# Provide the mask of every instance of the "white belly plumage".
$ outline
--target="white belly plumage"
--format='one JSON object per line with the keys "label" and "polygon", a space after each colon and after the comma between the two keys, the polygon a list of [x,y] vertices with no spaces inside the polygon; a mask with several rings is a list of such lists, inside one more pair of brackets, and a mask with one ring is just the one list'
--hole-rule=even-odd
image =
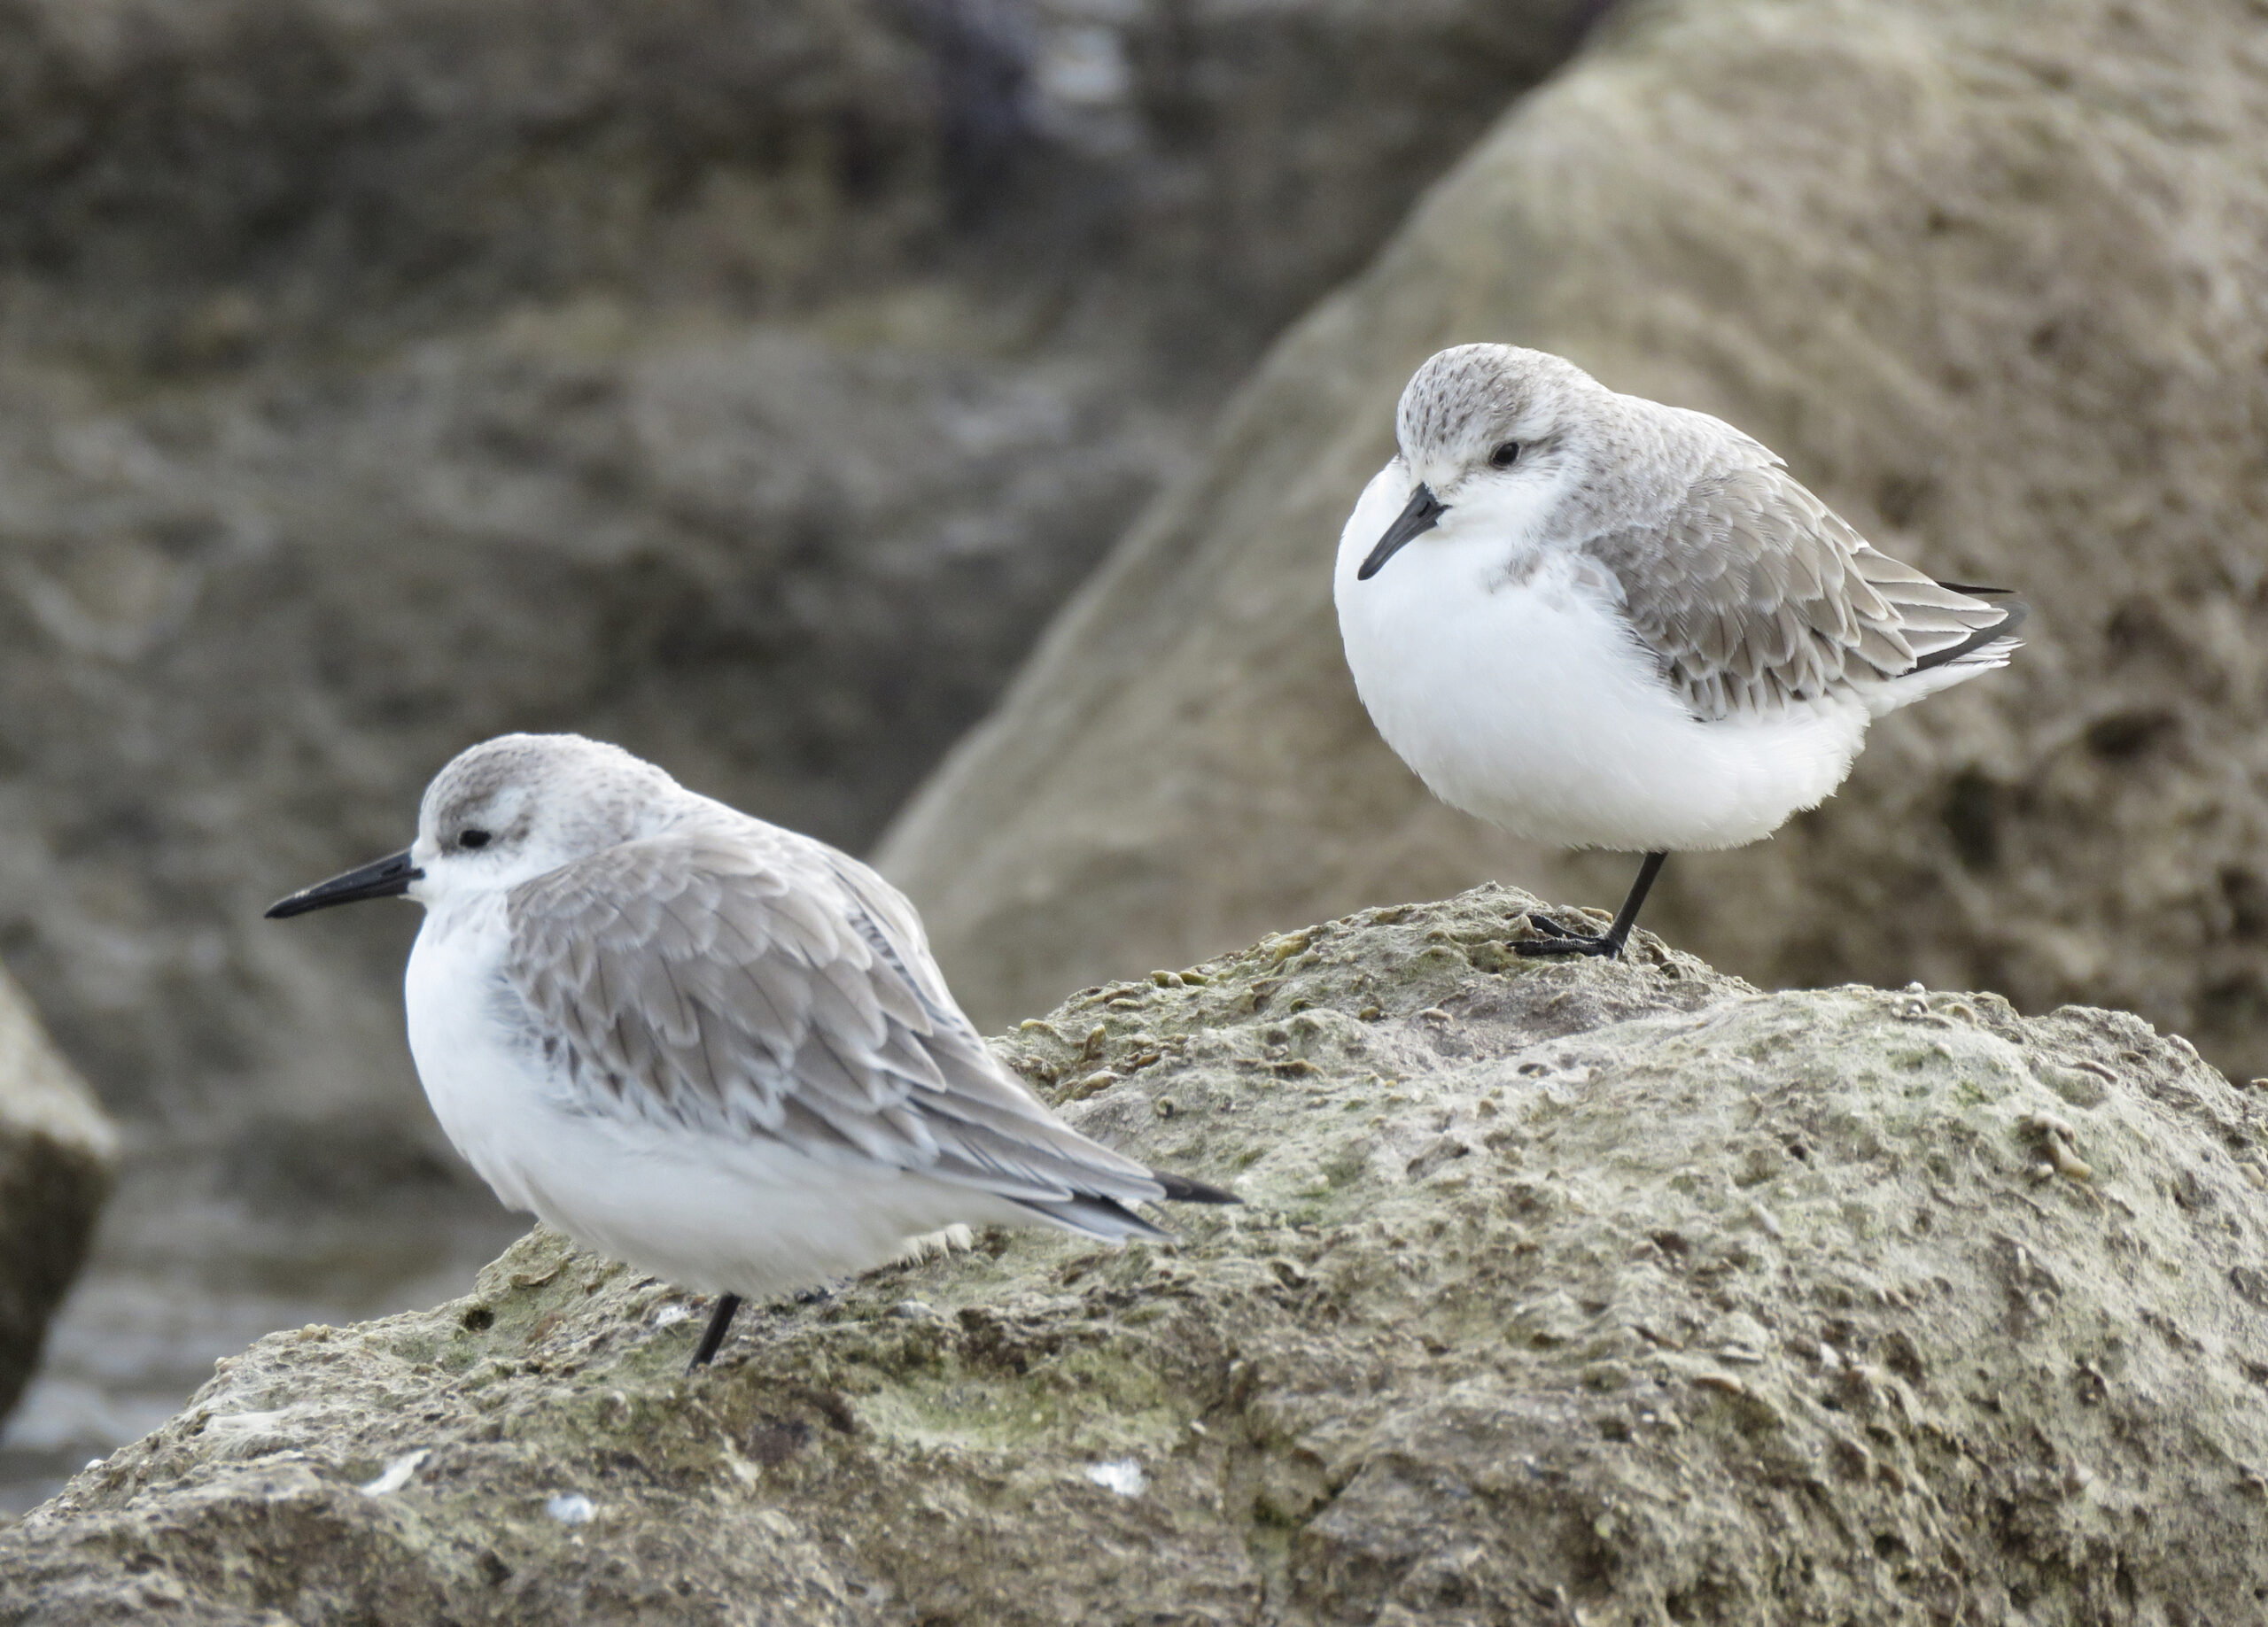
{"label": "white belly plumage", "polygon": [[523,1037],[517,999],[498,972],[502,926],[467,916],[429,916],[411,955],[406,981],[409,1044],[430,1104],[451,1142],[508,1207],[532,1213],[588,1247],[690,1290],[764,1298],[869,1269],[904,1255],[913,1239],[952,1225],[1029,1222],[1029,1213],[985,1193],[906,1171],[825,1162],[766,1137],[723,1136],[641,1120],[593,1101]]}
{"label": "white belly plumage", "polygon": [[1375,484],[1351,520],[1337,565],[1335,593],[1347,657],[1361,698],[1383,738],[1441,800],[1529,839],[1570,848],[1675,851],[1727,848],[1761,840],[1797,810],[1817,805],[1844,779],[1862,740],[1869,713],[1856,696],[1837,696],[1763,716],[1704,723],[1691,715],[1574,557],[1543,559],[1521,581],[1510,580],[1484,538],[1424,536],[1402,549],[1369,581],[1355,580],[1355,567],[1394,516],[1394,493]]}

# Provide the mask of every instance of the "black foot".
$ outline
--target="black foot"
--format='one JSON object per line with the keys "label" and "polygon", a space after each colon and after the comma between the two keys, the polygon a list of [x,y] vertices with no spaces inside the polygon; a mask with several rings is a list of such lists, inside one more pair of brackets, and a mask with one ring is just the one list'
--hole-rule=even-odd
{"label": "black foot", "polygon": [[1635,918],[1667,856],[1664,852],[1647,853],[1637,876],[1607,933],[1595,935],[1575,934],[1532,911],[1525,917],[1532,927],[1545,935],[1541,939],[1519,941],[1513,946],[1516,953],[1527,958],[1573,954],[1607,958],[1619,958],[1635,924]]}
{"label": "black foot", "polygon": [[1611,958],[1619,957],[1624,944],[1609,935],[1594,936],[1573,934],[1554,927],[1558,935],[1540,940],[1521,941],[1512,946],[1516,953],[1526,957],[1578,955]]}
{"label": "black foot", "polygon": [[688,1374],[710,1363],[722,1344],[742,1301],[737,1295],[727,1294],[718,1297],[710,1322],[688,1365]]}
{"label": "black foot", "polygon": [[1612,931],[1603,935],[1577,934],[1539,914],[1530,913],[1524,918],[1533,929],[1546,935],[1541,940],[1523,941],[1513,945],[1516,953],[1525,957],[1534,957],[1565,955],[1584,955],[1611,958],[1618,957],[1625,941]]}

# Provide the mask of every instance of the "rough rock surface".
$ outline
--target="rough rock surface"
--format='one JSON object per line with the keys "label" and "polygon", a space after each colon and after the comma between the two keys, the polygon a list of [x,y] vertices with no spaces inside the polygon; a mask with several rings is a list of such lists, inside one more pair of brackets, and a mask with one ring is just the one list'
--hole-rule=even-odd
{"label": "rough rock surface", "polygon": [[1635,861],[1533,852],[1436,805],[1376,739],[1347,679],[1330,603],[1330,558],[1353,496],[1391,451],[1392,403],[1416,362],[1444,343],[1500,338],[1565,353],[1618,387],[1720,414],[1752,432],[1883,546],[1956,579],[2014,584],[2036,605],[2015,666],[1881,724],[1846,788],[1762,848],[1673,861],[1647,918],[1716,963],[1771,986],[1860,980],[1996,988],[2029,1011],[2083,998],[2180,1028],[2231,1071],[2268,1073],[2268,588],[2264,588],[2268,324],[2268,63],[2256,10],[2202,0],[2088,0],[2046,8],[1935,0],[1694,0],[1633,12],[1480,143],[1366,273],[1293,330],[1257,372],[1198,472],[1159,505],[1060,619],[996,717],[941,770],[883,845],[882,864],[920,903],[955,988],[990,1019],[1039,1007],[1077,982],[1208,955],[1270,926],[1498,877],[1605,903],[1619,897]]}
{"label": "rough rock surface", "polygon": [[974,1253],[870,1275],[826,1302],[749,1314],[714,1370],[682,1373],[704,1306],[536,1232],[484,1272],[471,1296],[420,1314],[275,1335],[226,1362],[178,1419],[86,1472],[0,1541],[0,1621],[804,1623],[1591,1623],[2237,1622],[2261,1615],[2268,1521],[2268,1115],[2175,1039],[2124,1014],[2076,1008],[2024,1019],[1995,996],[1840,988],[1763,995],[1641,934],[1625,964],[1521,962],[1526,895],[1494,887],[1298,931],[1190,972],[1091,989],[1004,1041],[1003,1052],[1093,1131],[1154,1159],[1238,1186],[1246,1208],[1177,1213],[1180,1246],[1111,1251],[1051,1234],[990,1235]]}
{"label": "rough rock surface", "polygon": [[81,1267],[117,1160],[117,1135],[86,1086],[50,1043],[31,1008],[4,972],[0,971],[0,1420],[12,1408],[38,1360],[48,1322]]}

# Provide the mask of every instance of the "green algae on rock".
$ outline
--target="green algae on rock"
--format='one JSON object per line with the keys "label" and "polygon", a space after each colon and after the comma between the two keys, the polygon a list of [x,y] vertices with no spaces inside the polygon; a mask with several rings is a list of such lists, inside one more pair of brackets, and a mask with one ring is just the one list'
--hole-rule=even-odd
{"label": "green algae on rock", "polygon": [[1091,989],[1002,1042],[1003,1055],[1092,1134],[1237,1188],[1247,1208],[1176,1217],[1181,1244],[1113,1251],[1050,1233],[987,1234],[974,1251],[872,1274],[829,1299],[751,1317],[711,1372],[684,1375],[698,1309],[677,1290],[532,1233],[451,1305],[361,1326],[277,1334],[228,1362],[173,1422],[94,1467],[0,1541],[0,1621],[68,1624],[159,1611],[198,1622],[1230,1623],[2153,1621],[2256,1618],[2268,1518],[2268,1115],[2176,1040],[2122,1014],[2074,1008],[2025,1019],[1996,997],[1852,988],[1763,995],[1641,934],[1625,963],[1520,963],[1526,895],[1495,887],[1287,934],[1200,968]]}

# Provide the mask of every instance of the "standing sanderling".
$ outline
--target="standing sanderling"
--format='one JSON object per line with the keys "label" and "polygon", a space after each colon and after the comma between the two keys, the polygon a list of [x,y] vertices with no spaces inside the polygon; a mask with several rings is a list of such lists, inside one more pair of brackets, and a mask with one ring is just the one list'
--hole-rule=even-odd
{"label": "standing sanderling", "polygon": [[1563,846],[1643,852],[1638,878],[1606,934],[1583,936],[1532,917],[1544,938],[1518,943],[1519,953],[1617,956],[1668,852],[1745,845],[1825,799],[1848,774],[1870,720],[2008,662],[2026,608],[2000,590],[1941,583],[1877,551],[1794,478],[1769,449],[1714,417],[1613,392],[1560,357],[1479,343],[1439,352],[1414,374],[1397,407],[1398,453],[1367,486],[1341,534],[1333,590],[1347,656],[1362,700],[1384,738],[1441,800],[1523,836]]}
{"label": "standing sanderling", "polygon": [[361,899],[408,895],[427,910],[405,979],[410,1048],[430,1102],[448,1138],[501,1199],[597,1251],[690,1289],[721,1295],[693,1365],[711,1360],[741,1301],[818,1285],[903,1257],[914,1239],[958,1224],[1049,1224],[1105,1241],[1169,1236],[1129,1206],[1163,1199],[1233,1204],[1233,1196],[1124,1158],[1062,1123],[996,1060],[947,990],[913,905],[877,874],[845,854],[683,789],[663,771],[613,747],[571,735],[521,735],[475,745],[447,763],[425,791],[412,848],[283,899],[266,912],[277,918]]}

